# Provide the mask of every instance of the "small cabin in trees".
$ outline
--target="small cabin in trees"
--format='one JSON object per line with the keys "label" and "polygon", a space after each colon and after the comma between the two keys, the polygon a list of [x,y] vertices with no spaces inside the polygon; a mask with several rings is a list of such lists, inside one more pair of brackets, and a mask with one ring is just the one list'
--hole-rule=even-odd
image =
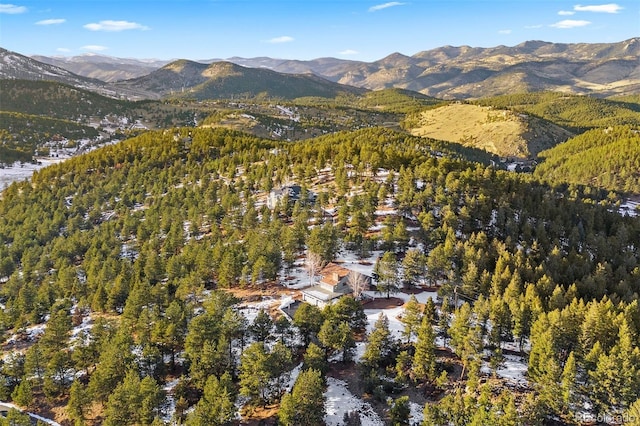
{"label": "small cabin in trees", "polygon": [[[279,201],[284,200],[282,199],[287,198],[288,202],[293,204],[300,199],[303,193],[301,185],[287,185],[289,186],[284,186],[278,189],[275,189],[270,192],[267,199],[267,207],[271,209],[275,208]],[[310,191],[307,191],[308,202],[315,202],[316,194]]]}
{"label": "small cabin in trees", "polygon": [[302,297],[303,301],[322,308],[336,301],[341,297],[353,294],[355,290],[351,287],[354,281],[363,287],[360,291],[368,289],[371,282],[371,277],[361,273],[349,269],[335,263],[328,263],[320,272],[320,279],[318,284],[302,290]]}

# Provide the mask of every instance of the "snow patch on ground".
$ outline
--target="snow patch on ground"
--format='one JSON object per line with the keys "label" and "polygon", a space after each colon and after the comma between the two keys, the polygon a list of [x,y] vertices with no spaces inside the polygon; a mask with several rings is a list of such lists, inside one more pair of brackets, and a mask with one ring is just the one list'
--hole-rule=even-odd
{"label": "snow patch on ground", "polygon": [[417,425],[422,424],[424,417],[424,407],[421,405],[414,402],[410,402],[409,404],[410,408],[410,423],[413,425]]}
{"label": "snow patch on ground", "polygon": [[[514,355],[504,355],[505,362],[496,370],[497,376],[517,385],[524,386],[529,385],[526,376],[528,367],[526,362],[522,361],[521,357]],[[483,366],[480,368],[482,373],[490,375],[492,374],[491,368],[487,362],[483,362]]]}
{"label": "snow patch on ground", "polygon": [[285,392],[291,392],[296,381],[299,375],[302,370],[303,363],[301,363],[295,367],[290,373],[289,381],[285,388]]}
{"label": "snow patch on ground", "polygon": [[175,379],[166,383],[163,389],[166,395],[165,402],[165,406],[163,411],[162,420],[166,423],[170,422],[174,416],[176,407],[176,403],[174,395],[174,388],[179,384],[179,379]]}
{"label": "snow patch on ground", "polygon": [[60,424],[50,419],[45,418],[40,416],[33,413],[28,413],[28,415],[32,418],[50,425],[55,426],[61,426]]}
{"label": "snow patch on ground", "polygon": [[354,411],[360,414],[361,421],[363,426],[384,426],[384,423],[373,409],[370,404],[356,397],[349,391],[345,382],[341,380],[330,377],[327,380],[327,390],[325,393],[326,400],[325,405],[325,423],[329,426],[337,426],[342,424],[345,413]]}
{"label": "snow patch on ground", "polygon": [[633,217],[637,217],[639,213],[640,205],[640,203],[628,200],[625,203],[621,204],[618,210],[619,213],[624,216],[625,215]]}
{"label": "snow patch on ground", "polygon": [[46,327],[46,323],[31,326],[14,334],[8,338],[5,342],[6,345],[14,344],[20,341],[34,342],[39,336],[43,334]]}
{"label": "snow patch on ground", "polygon": [[23,181],[30,178],[34,172],[50,165],[59,163],[68,158],[52,158],[50,159],[39,159],[37,164],[29,163],[21,163],[17,162],[12,165],[0,168],[0,191],[1,191],[12,183],[18,181]]}
{"label": "snow patch on ground", "polygon": [[[27,414],[33,419],[38,420],[46,424],[48,424],[54,426],[61,426],[60,424],[50,419],[45,418],[36,414],[29,412],[25,412]],[[24,412],[23,410],[14,404],[6,402],[0,400],[0,405],[4,406],[2,407],[12,408],[18,411],[23,412]]]}

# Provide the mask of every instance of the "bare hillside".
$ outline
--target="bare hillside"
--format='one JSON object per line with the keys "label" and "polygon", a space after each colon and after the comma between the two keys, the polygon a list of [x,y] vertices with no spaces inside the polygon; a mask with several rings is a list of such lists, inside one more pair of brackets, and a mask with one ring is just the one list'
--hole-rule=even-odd
{"label": "bare hillside", "polygon": [[468,146],[483,149],[503,157],[510,157],[527,158],[536,156],[538,152],[553,146],[568,139],[573,134],[566,130],[547,121],[526,115],[488,107],[458,103],[455,103],[422,112],[416,126],[411,129],[411,134],[458,143]]}

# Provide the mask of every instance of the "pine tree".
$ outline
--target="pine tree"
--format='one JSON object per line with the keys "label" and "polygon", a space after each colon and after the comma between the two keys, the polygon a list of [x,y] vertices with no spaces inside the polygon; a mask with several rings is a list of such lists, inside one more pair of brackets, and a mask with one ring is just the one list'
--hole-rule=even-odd
{"label": "pine tree", "polygon": [[419,250],[415,249],[411,249],[407,251],[402,262],[404,281],[411,286],[423,283],[426,272],[426,265],[427,257]]}
{"label": "pine tree", "polygon": [[573,402],[575,399],[575,394],[577,386],[576,381],[576,360],[573,352],[571,352],[568,357],[563,369],[561,380],[562,400],[564,407],[563,412],[569,413],[572,408]]}
{"label": "pine tree", "polygon": [[268,357],[268,369],[271,379],[271,383],[270,390],[275,391],[278,398],[285,391],[285,387],[290,380],[290,372],[293,367],[293,356],[291,351],[282,341],[278,341],[273,347]]}
{"label": "pine tree", "polygon": [[416,379],[432,382],[436,379],[435,335],[432,324],[425,315],[418,330],[418,334],[413,361],[413,373]]}
{"label": "pine tree", "polygon": [[[324,314],[328,320],[335,317],[338,322],[346,321],[355,332],[361,332],[365,330],[368,322],[362,303],[352,297],[341,297],[335,304],[325,307]],[[362,274],[357,274],[362,278]]]}
{"label": "pine tree", "polygon": [[303,359],[303,369],[307,370],[311,369],[319,371],[323,375],[325,374],[328,368],[328,365],[324,351],[314,343],[310,343],[305,352]]}
{"label": "pine tree", "polygon": [[269,340],[273,326],[273,321],[267,312],[263,309],[261,309],[256,316],[253,322],[250,327],[250,329],[256,340],[257,341],[265,342]]}
{"label": "pine tree", "polygon": [[28,414],[22,412],[16,409],[11,408],[8,412],[6,418],[0,417],[0,425],[5,426],[32,426],[33,424],[31,419]]}
{"label": "pine tree", "polygon": [[300,425],[317,426],[321,426],[325,424],[324,420],[325,408],[324,386],[321,374],[318,370],[309,369],[301,372],[296,381],[291,394],[286,394],[282,399],[280,409],[278,414],[279,424],[286,426],[296,426]]}
{"label": "pine tree", "polygon": [[14,390],[11,395],[12,400],[18,405],[22,407],[29,408],[34,401],[34,397],[32,387],[30,381],[24,378],[20,383]]}
{"label": "pine tree", "polygon": [[84,422],[86,410],[87,410],[91,401],[91,398],[87,391],[86,387],[78,380],[74,380],[69,392],[69,398],[66,409],[69,416],[74,422],[82,424]]}
{"label": "pine tree", "polygon": [[302,303],[294,314],[293,323],[300,330],[306,346],[310,340],[312,335],[318,333],[324,321],[322,311],[316,306],[306,303]]}
{"label": "pine tree", "polygon": [[409,397],[405,395],[398,398],[394,400],[391,404],[390,410],[391,424],[394,426],[400,426],[409,425],[409,418],[411,412],[409,402]]}
{"label": "pine tree", "polygon": [[235,414],[234,400],[231,389],[232,383],[229,373],[225,373],[220,379],[213,375],[208,378],[204,388],[203,395],[196,405],[193,411],[188,415],[186,425],[189,426],[222,426],[228,424],[233,418]]}
{"label": "pine tree", "polygon": [[46,361],[40,344],[41,343],[37,342],[29,348],[26,353],[24,367],[26,373],[30,376],[34,376],[38,383],[42,384],[42,380],[45,373]]}
{"label": "pine tree", "polygon": [[329,350],[334,351],[341,350],[343,361],[347,361],[355,347],[355,342],[352,331],[349,325],[345,320],[338,323],[335,319],[331,320],[326,320],[323,324],[318,335],[320,342]]}
{"label": "pine tree", "polygon": [[370,368],[374,369],[380,367],[391,354],[394,348],[394,343],[389,328],[389,319],[381,312],[372,331],[369,335],[364,354],[362,356],[363,363]]}
{"label": "pine tree", "polygon": [[420,305],[414,295],[411,296],[405,305],[404,313],[402,318],[402,322],[404,323],[403,335],[407,338],[407,343],[411,342],[411,338],[416,334],[422,320],[422,309]]}
{"label": "pine tree", "polygon": [[389,298],[391,293],[395,293],[398,289],[399,285],[399,271],[398,262],[394,253],[387,251],[383,255],[376,263],[375,268],[375,272],[378,278],[378,292],[382,293],[386,293],[386,297]]}
{"label": "pine tree", "polygon": [[158,384],[152,378],[148,376],[141,380],[140,379],[137,372],[133,370],[129,370],[124,379],[114,390],[109,397],[105,413],[105,420],[104,424],[108,426],[115,426],[132,424],[151,425],[158,414],[164,398],[161,390]]}
{"label": "pine tree", "polygon": [[640,426],[640,398],[634,402],[624,414],[624,418],[629,419],[629,426]]}
{"label": "pine tree", "polygon": [[259,402],[266,406],[268,399],[268,389],[269,381],[272,377],[270,370],[270,358],[263,342],[255,342],[248,346],[241,356],[240,371],[239,375],[240,383],[240,394],[249,397],[253,403]]}

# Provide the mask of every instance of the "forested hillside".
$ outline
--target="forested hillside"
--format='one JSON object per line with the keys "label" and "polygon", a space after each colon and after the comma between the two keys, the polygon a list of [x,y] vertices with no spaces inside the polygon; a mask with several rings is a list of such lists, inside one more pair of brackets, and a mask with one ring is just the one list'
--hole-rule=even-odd
{"label": "forested hillside", "polygon": [[634,194],[640,193],[640,133],[629,126],[619,126],[610,128],[591,130],[551,149],[538,154],[544,161],[536,167],[535,175],[556,184],[564,182],[587,185]]}
{"label": "forested hillside", "polygon": [[0,153],[0,164],[11,164],[15,161],[31,161],[34,153],[39,151],[40,155],[48,153],[48,149],[42,146],[44,141],[48,141],[54,138],[73,140],[88,138],[94,138],[98,136],[98,132],[95,128],[72,121],[41,116],[0,111]]}
{"label": "forested hillside", "polygon": [[586,96],[571,95],[558,92],[534,92],[523,94],[514,94],[485,98],[476,102],[481,105],[510,109],[514,111],[535,115],[565,127],[585,130],[589,128],[622,125],[640,126],[640,106],[636,97],[621,98],[625,100],[610,100]]}
{"label": "forested hillside", "polygon": [[[578,417],[602,414],[640,416],[640,269],[639,260],[640,220],[611,212],[604,192],[578,186],[555,190],[531,178],[458,159],[437,142],[381,128],[338,133],[302,142],[277,142],[227,130],[182,128],[150,132],[37,172],[31,182],[15,183],[3,192],[0,208],[0,322],[6,356],[0,367],[0,400],[10,399],[25,408],[56,407],[61,419],[89,424],[167,424],[171,419],[191,425],[224,425],[238,414],[249,418],[257,412],[287,425],[324,423],[326,390],[344,373],[357,371],[350,389],[368,400],[387,424],[406,424],[417,406],[424,425],[475,424],[572,424]],[[377,253],[375,285],[382,296],[427,285],[439,292],[422,305],[410,300],[402,308],[403,339],[394,338],[384,315],[368,326],[363,305],[348,297],[323,310],[303,303],[291,320],[263,309],[249,321],[230,291],[283,284],[301,257],[332,261],[345,253],[361,259]],[[287,183],[298,183],[303,194],[314,191],[315,202],[304,196],[294,204],[280,201],[272,211],[264,205],[268,191]],[[513,393],[498,372],[508,356],[524,360],[527,380]],[[344,423],[359,424],[363,412],[345,412]]]}
{"label": "forested hillside", "polygon": [[2,101],[0,108],[4,111],[16,112],[35,115],[41,115],[53,118],[59,118],[69,120],[76,120],[82,117],[95,116],[103,116],[109,114],[122,114],[133,107],[136,103],[118,100],[106,97],[87,90],[82,90],[66,84],[49,81],[9,80],[0,80],[0,90],[2,94]]}

